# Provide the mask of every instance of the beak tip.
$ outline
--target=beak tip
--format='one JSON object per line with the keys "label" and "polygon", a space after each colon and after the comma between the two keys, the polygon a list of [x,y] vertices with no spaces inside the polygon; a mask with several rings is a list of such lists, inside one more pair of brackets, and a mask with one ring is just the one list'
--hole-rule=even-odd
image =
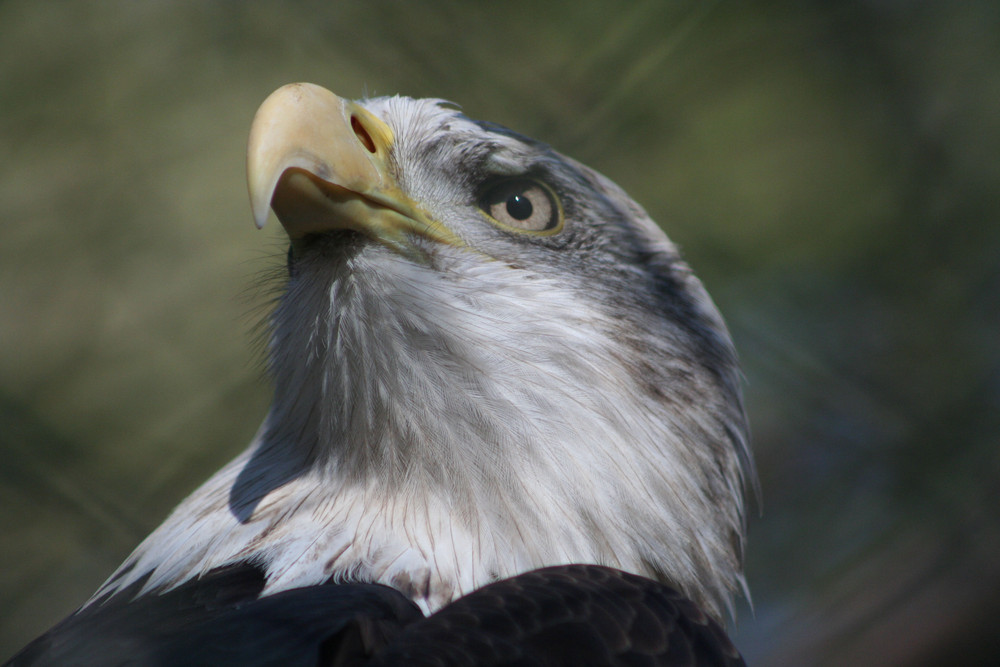
{"label": "beak tip", "polygon": [[268,208],[264,207],[262,211],[256,207],[252,207],[253,211],[254,224],[258,230],[263,228],[266,224],[268,219]]}
{"label": "beak tip", "polygon": [[250,199],[251,211],[256,227],[260,229],[264,227],[268,219],[271,206],[271,200],[275,186],[268,183],[261,183],[259,178],[255,178],[256,175],[251,168],[250,178],[248,178],[248,187]]}

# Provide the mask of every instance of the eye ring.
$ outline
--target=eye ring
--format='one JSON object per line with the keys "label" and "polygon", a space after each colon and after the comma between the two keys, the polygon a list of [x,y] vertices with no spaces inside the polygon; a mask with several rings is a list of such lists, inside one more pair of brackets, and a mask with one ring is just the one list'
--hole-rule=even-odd
{"label": "eye ring", "polygon": [[489,186],[479,200],[479,208],[493,223],[502,228],[518,232],[540,235],[551,235],[559,232],[563,226],[563,212],[560,200],[549,186],[543,182],[532,178],[520,177],[503,180]]}

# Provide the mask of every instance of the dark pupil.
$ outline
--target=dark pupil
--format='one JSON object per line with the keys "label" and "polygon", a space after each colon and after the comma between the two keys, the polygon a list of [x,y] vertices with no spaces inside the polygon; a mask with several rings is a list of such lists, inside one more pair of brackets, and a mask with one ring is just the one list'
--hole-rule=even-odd
{"label": "dark pupil", "polygon": [[506,208],[509,215],[514,219],[523,221],[529,218],[533,211],[533,207],[529,199],[520,195],[511,195],[506,202]]}

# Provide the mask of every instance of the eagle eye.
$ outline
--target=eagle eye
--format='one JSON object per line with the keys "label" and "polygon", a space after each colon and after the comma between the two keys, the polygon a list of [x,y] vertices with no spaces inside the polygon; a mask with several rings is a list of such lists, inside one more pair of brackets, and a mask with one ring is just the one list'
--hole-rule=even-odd
{"label": "eagle eye", "polygon": [[501,227],[514,230],[546,234],[557,233],[563,226],[563,215],[560,203],[554,192],[545,184],[537,180],[525,178],[517,178],[502,181],[488,188],[479,201],[479,206],[487,216]]}

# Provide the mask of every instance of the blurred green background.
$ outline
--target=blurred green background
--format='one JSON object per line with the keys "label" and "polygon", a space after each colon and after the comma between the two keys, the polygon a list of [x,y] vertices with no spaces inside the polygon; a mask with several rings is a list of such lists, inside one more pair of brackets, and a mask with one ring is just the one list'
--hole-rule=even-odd
{"label": "blurred green background", "polygon": [[282,267],[284,244],[276,224],[258,234],[252,227],[244,184],[244,141],[255,108],[274,88],[291,81],[314,81],[348,97],[397,93],[453,99],[472,117],[501,122],[588,163],[625,187],[679,243],[726,315],[741,354],[763,492],[761,515],[751,518],[748,568],[754,611],[744,604],[733,635],[752,665],[1000,663],[1000,223],[1000,4],[993,2],[494,2],[37,2],[5,0],[0,12],[0,659],[78,606],[176,502],[248,443],[270,400],[261,360],[260,325]]}

